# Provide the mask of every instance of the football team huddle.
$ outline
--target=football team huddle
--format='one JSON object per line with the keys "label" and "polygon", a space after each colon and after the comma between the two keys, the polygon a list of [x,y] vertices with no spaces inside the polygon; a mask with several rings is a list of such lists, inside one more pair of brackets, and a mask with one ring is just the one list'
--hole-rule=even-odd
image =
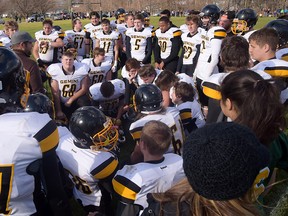
{"label": "football team huddle", "polygon": [[[288,171],[288,138],[284,132],[287,127],[285,116],[285,108],[288,102],[288,20],[283,16],[271,21],[259,30],[253,29],[258,20],[257,12],[249,8],[236,11],[221,11],[217,5],[208,4],[199,11],[192,11],[185,19],[185,23],[179,27],[172,23],[169,10],[162,10],[157,27],[151,26],[148,12],[141,12],[134,14],[119,8],[115,13],[115,20],[101,19],[97,11],[92,11],[89,16],[91,22],[83,26],[80,17],[72,20],[72,29],[64,31],[60,26],[54,26],[50,18],[43,21],[43,30],[35,32],[35,40],[28,32],[20,31],[17,22],[11,20],[6,22],[0,36],[0,133],[2,137],[0,143],[0,215],[60,215],[77,215],[70,206],[72,198],[81,206],[85,215],[194,215],[198,216],[205,215],[264,215],[261,203],[267,193],[266,187],[275,183],[277,169]],[[134,147],[131,151],[126,146]]]}

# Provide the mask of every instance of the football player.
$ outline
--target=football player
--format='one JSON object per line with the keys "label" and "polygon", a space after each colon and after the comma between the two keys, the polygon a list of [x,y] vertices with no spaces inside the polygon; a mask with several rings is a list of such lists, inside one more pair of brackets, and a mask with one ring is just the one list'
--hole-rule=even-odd
{"label": "football player", "polygon": [[[80,62],[89,52],[88,46],[85,46],[85,41],[84,41],[86,36],[87,36],[85,32],[82,28],[82,23],[80,19],[78,18],[77,18],[72,21],[73,28],[74,29],[65,31],[65,35],[64,42],[66,47],[69,48],[75,48],[77,52],[76,60]],[[88,38],[86,38],[86,39],[90,39]]]}
{"label": "football player", "polygon": [[103,19],[101,24],[103,29],[103,30],[92,36],[93,42],[95,45],[94,49],[95,47],[99,47],[104,49],[105,51],[105,55],[106,59],[110,61],[112,64],[112,71],[114,74],[117,70],[117,63],[119,55],[119,40],[121,39],[121,35],[118,32],[111,30],[110,23],[111,22],[107,19]]}
{"label": "football player", "polygon": [[25,113],[21,112],[26,105],[29,92],[28,88],[29,82],[21,62],[13,52],[5,48],[0,47],[0,80],[1,84],[0,95],[1,100],[0,105],[0,132],[1,136],[0,155],[0,185],[1,189],[0,198],[0,213],[2,215],[45,215],[49,212],[43,212],[42,205],[43,196],[46,196],[51,209],[50,215],[72,215],[67,198],[65,194],[59,172],[56,150],[59,141],[58,130],[56,124],[47,114],[42,114],[34,112]]}
{"label": "football player", "polygon": [[165,154],[170,146],[172,135],[170,128],[163,122],[155,120],[151,120],[145,124],[141,132],[141,136],[138,145],[140,150],[144,157],[144,161],[133,165],[126,165],[120,170],[116,174],[112,182],[114,190],[119,200],[117,207],[117,215],[141,215],[144,208],[148,206],[146,194],[156,192],[164,192],[170,188],[176,183],[186,177],[182,168],[183,162],[182,157],[173,153]]}
{"label": "football player", "polygon": [[87,95],[90,82],[88,75],[89,69],[88,65],[78,62],[74,62],[74,55],[70,51],[66,51],[62,57],[62,63],[56,63],[51,65],[47,68],[47,72],[52,76],[51,86],[55,107],[56,115],[56,119],[69,119],[72,113],[78,108],[84,105],[89,104],[89,100]]}
{"label": "football player", "polygon": [[192,85],[185,82],[178,82],[171,88],[170,92],[170,96],[177,109],[179,110],[181,119],[185,133],[186,138],[192,131],[204,126],[205,122],[203,114],[201,110],[201,106],[197,100],[195,100],[194,95],[195,95],[195,91]]}
{"label": "football player", "polygon": [[8,20],[10,21],[6,21],[4,25],[4,31],[0,31],[0,47],[4,47],[9,48],[11,47],[11,39],[13,34],[19,30],[19,27],[17,22],[13,20]]}
{"label": "football player", "polygon": [[278,48],[277,46],[276,57],[277,59],[281,59],[287,61],[288,61],[288,24],[288,20],[282,19],[279,19],[271,21],[266,25],[266,27],[270,27],[275,29],[277,32],[279,37]]}
{"label": "football player", "polygon": [[102,82],[103,83],[96,83],[92,85],[89,89],[89,93],[91,97],[94,104],[95,105],[99,106],[99,109],[104,112],[104,114],[112,118],[114,118],[117,120],[114,120],[119,122],[120,118],[121,119],[123,112],[123,107],[125,88],[125,82],[119,79],[114,79],[114,80]]}
{"label": "football player", "polygon": [[258,20],[258,18],[257,13],[253,10],[249,8],[248,8],[240,10],[238,13],[237,13],[232,25],[231,29],[233,33],[238,35],[242,36],[248,41],[249,36],[256,30],[253,29],[256,24]]}
{"label": "football player", "polygon": [[102,215],[111,211],[110,201],[110,193],[113,191],[111,181],[117,169],[118,165],[117,149],[118,131],[113,125],[110,119],[105,116],[100,110],[92,106],[85,106],[78,109],[73,113],[69,122],[69,130],[65,127],[61,127],[60,140],[57,150],[57,154],[74,185],[73,190],[74,197],[83,207],[87,215]]}
{"label": "football player", "polygon": [[[135,110],[138,114],[138,120],[134,121],[130,126],[129,130],[136,144],[139,141],[142,129],[145,123],[154,120],[160,121],[164,123],[171,129],[172,135],[172,140],[168,149],[167,148],[167,152],[171,152],[176,153],[181,155],[183,140],[184,142],[184,134],[179,112],[176,108],[171,107],[166,109],[162,106],[163,99],[161,91],[156,85],[152,84],[143,84],[136,90],[133,103]],[[143,161],[143,156],[140,150],[138,145],[136,145],[132,154],[131,155],[131,163],[133,164]]]}
{"label": "football player", "polygon": [[93,58],[86,59],[82,60],[82,63],[84,63],[88,65],[90,69],[89,74],[90,81],[91,85],[95,84],[96,83],[101,83],[107,80],[111,80],[111,62],[109,61],[105,61],[105,50],[102,48],[96,47],[93,52]]}
{"label": "football player", "polygon": [[287,85],[285,82],[288,75],[288,62],[280,59],[276,59],[276,52],[279,40],[278,34],[276,30],[268,27],[263,27],[265,28],[260,29],[251,34],[249,38],[249,48],[250,56],[258,62],[255,66],[250,69],[255,70],[261,70],[269,74],[273,77],[277,77],[280,78],[279,82],[277,83],[281,85],[280,89],[281,91],[281,99],[282,103],[287,103],[288,97],[288,90]]}
{"label": "football player", "polygon": [[178,58],[179,60],[178,54],[181,47],[181,31],[176,27],[171,26],[171,22],[167,16],[162,16],[159,20],[159,27],[155,32],[155,37],[153,42],[155,45],[154,50],[155,64],[155,68],[161,70],[166,69],[170,70],[175,73],[177,68]]}
{"label": "football player", "polygon": [[102,28],[100,20],[100,16],[98,12],[94,11],[93,11],[89,13],[90,22],[84,26],[84,30],[86,34],[85,39],[84,38],[86,49],[88,49],[88,53],[86,57],[90,57],[90,55],[93,49],[92,48],[96,46],[92,44],[94,43],[93,42],[91,36],[92,35],[97,32],[102,30]]}
{"label": "football player", "polygon": [[191,15],[187,17],[186,18],[186,23],[188,30],[188,32],[182,34],[181,36],[182,44],[183,42],[182,52],[178,62],[177,68],[177,72],[185,73],[190,76],[193,77],[193,75],[200,52],[201,36],[201,32],[204,29],[200,28],[199,29],[200,19],[198,15]]}
{"label": "football player", "polygon": [[208,27],[207,25],[208,31],[201,31],[201,36],[202,40],[200,48],[200,53],[194,73],[196,78],[196,84],[199,95],[199,99],[204,112],[204,116],[207,117],[208,111],[208,98],[203,93],[201,85],[202,81],[206,79],[214,73],[218,73],[218,67],[217,65],[219,60],[219,56],[222,40],[222,39],[226,37],[226,31],[223,27],[217,26],[217,22],[219,18],[220,14],[220,10],[217,5],[211,4],[202,8],[201,13],[203,17],[209,18]]}
{"label": "football player", "polygon": [[58,47],[64,47],[63,36],[61,33],[60,35],[58,31],[53,31],[53,24],[52,20],[47,19],[43,21],[43,30],[41,30],[35,33],[35,39],[37,40],[34,45],[32,54],[38,63],[39,67],[48,67],[50,64],[58,62],[58,55],[57,57],[58,52],[57,51]]}
{"label": "football player", "polygon": [[152,33],[150,28],[144,28],[144,19],[142,15],[143,14],[137,14],[136,16],[135,14],[134,24],[134,28],[131,28],[127,29],[126,34],[126,51],[127,57],[128,59],[133,58],[137,59],[140,62],[144,64],[150,64],[151,62],[152,48]]}

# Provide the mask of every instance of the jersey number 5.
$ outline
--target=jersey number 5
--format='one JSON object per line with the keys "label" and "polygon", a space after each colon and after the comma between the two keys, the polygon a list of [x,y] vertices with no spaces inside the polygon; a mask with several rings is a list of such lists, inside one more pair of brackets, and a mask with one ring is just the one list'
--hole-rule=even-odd
{"label": "jersey number 5", "polygon": [[9,215],[11,214],[12,209],[8,209],[8,206],[10,199],[12,188],[12,183],[14,172],[14,165],[0,165],[0,214]]}

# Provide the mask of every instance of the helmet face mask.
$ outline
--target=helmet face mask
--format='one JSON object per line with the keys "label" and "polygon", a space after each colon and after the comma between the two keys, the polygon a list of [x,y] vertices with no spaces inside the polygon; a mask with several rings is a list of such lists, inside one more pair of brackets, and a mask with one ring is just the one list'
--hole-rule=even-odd
{"label": "helmet face mask", "polygon": [[117,143],[119,134],[117,129],[113,125],[111,119],[106,117],[100,110],[92,106],[85,106],[87,107],[82,107],[76,110],[72,115],[69,124],[69,128],[71,132],[76,139],[76,143],[80,143],[83,147],[84,146],[94,151],[109,151],[115,148]]}
{"label": "helmet face mask", "polygon": [[241,34],[250,31],[256,24],[258,20],[258,17],[255,11],[249,8],[248,8],[240,10],[236,15],[236,17],[233,21],[233,23],[231,27],[231,31],[235,34]]}
{"label": "helmet face mask", "polygon": [[236,17],[233,21],[231,28],[231,30],[233,33],[234,34],[242,34],[243,32],[247,32],[249,31],[249,27],[246,25],[248,25],[246,21],[244,20],[238,20]]}
{"label": "helmet face mask", "polygon": [[125,9],[121,8],[117,9],[117,11],[115,12],[115,16],[116,20],[120,21],[120,23],[124,23],[125,21],[125,16],[126,12]]}

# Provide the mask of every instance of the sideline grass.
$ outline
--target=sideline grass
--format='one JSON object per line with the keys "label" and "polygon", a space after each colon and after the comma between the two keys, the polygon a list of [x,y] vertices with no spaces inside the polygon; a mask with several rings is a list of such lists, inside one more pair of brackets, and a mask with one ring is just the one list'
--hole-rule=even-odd
{"label": "sideline grass", "polygon": [[[29,32],[34,38],[36,32],[42,29],[42,23],[40,22],[36,22],[30,23],[22,22],[18,24],[21,31],[25,31]],[[54,25],[59,25],[64,31],[72,29],[72,25],[71,20],[58,20],[53,22]],[[262,17],[264,18],[259,18],[256,27],[255,25],[255,29],[257,29],[261,28],[267,24],[270,21],[276,18],[272,17]],[[185,17],[172,17],[171,19],[174,24],[178,26],[179,26],[185,23]],[[150,23],[157,28],[158,24],[159,17],[150,17]],[[88,20],[90,19],[81,19],[83,26],[91,21]]]}

